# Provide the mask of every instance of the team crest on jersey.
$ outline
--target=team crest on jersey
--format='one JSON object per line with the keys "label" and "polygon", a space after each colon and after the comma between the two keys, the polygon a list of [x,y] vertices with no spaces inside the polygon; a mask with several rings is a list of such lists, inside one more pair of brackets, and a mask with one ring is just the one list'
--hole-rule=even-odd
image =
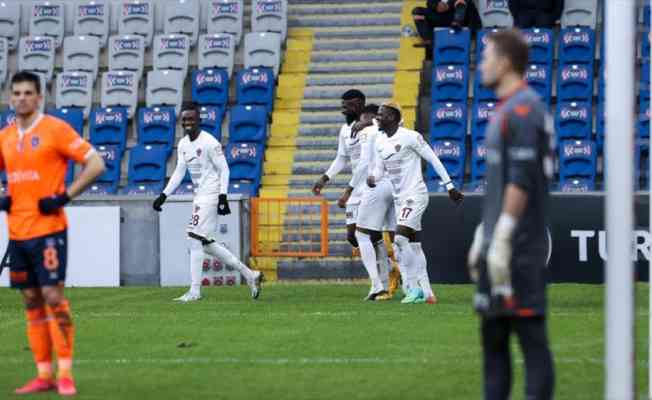
{"label": "team crest on jersey", "polygon": [[40,144],[40,138],[37,136],[33,136],[31,139],[31,143],[32,149],[36,149]]}
{"label": "team crest on jersey", "polygon": [[200,157],[202,153],[202,150],[201,149],[197,149],[196,152],[197,157]]}
{"label": "team crest on jersey", "polygon": [[396,144],[395,147],[396,152],[399,152],[401,150],[402,146],[400,144]]}

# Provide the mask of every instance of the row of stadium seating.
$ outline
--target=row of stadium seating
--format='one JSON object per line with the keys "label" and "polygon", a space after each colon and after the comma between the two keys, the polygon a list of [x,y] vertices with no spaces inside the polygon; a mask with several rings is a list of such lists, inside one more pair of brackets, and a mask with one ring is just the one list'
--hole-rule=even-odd
{"label": "row of stadium seating", "polygon": [[[598,20],[599,12],[598,0],[565,0],[561,20],[562,27],[573,26],[588,26],[595,29]],[[514,21],[509,9],[508,0],[482,0],[476,2],[481,19],[483,27],[491,27],[510,28],[514,25]]]}
{"label": "row of stadium seating", "polygon": [[[96,36],[99,40],[101,47],[105,47],[109,36],[113,33],[124,35],[140,35],[144,37],[146,46],[151,46],[153,36],[158,32],[169,34],[184,34],[190,38],[191,46],[195,45],[201,32],[214,33],[230,33],[240,43],[244,22],[244,0],[85,0],[63,1],[59,0],[23,1],[8,1],[0,2],[0,36],[9,38],[10,49],[16,48],[20,36],[49,36],[55,39],[55,47],[60,46],[66,33],[72,33],[76,36]],[[252,15],[251,20],[251,32],[278,32],[285,41],[287,30],[287,0],[251,0]],[[28,31],[21,31],[26,22],[29,26]],[[72,23],[72,29],[67,27]]]}

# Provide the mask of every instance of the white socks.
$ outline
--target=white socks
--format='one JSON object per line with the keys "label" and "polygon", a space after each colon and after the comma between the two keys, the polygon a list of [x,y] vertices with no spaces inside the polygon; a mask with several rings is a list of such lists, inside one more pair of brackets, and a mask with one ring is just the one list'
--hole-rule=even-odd
{"label": "white socks", "polygon": [[256,276],[255,273],[239,260],[226,248],[220,244],[216,242],[211,243],[203,246],[205,252],[215,257],[219,260],[224,264],[230,267],[237,269],[245,278],[248,283],[252,282]]}
{"label": "white socks", "polygon": [[357,240],[363,264],[368,273],[371,283],[371,287],[372,293],[376,293],[384,289],[379,276],[376,261],[376,252],[372,243],[369,235],[360,231],[356,231],[355,236]]}
{"label": "white socks", "polygon": [[403,279],[406,284],[408,290],[417,287],[418,274],[416,262],[416,255],[408,239],[401,235],[395,235],[395,242],[397,249],[399,267]]}
{"label": "white socks", "polygon": [[384,289],[387,290],[389,289],[389,274],[391,267],[388,256],[384,241],[380,240],[374,244],[376,256],[379,276],[382,283]]}
{"label": "white socks", "polygon": [[412,242],[410,244],[416,256],[415,259],[415,269],[417,273],[417,281],[419,286],[423,291],[426,298],[434,296],[434,294],[431,287],[427,269],[427,263],[425,255],[419,242]]}
{"label": "white socks", "polygon": [[195,294],[200,294],[201,289],[202,271],[202,266],[204,258],[204,252],[202,246],[197,241],[193,240],[190,245],[190,268],[191,284],[190,291]]}

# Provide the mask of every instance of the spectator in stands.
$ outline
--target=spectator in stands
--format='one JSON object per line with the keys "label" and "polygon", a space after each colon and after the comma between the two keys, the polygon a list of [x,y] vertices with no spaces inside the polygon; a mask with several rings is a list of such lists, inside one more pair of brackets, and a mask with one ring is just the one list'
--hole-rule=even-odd
{"label": "spectator in stands", "polygon": [[417,46],[424,47],[428,50],[426,54],[429,60],[432,55],[433,29],[437,27],[450,27],[459,28],[464,26],[476,30],[481,28],[481,21],[476,7],[472,0],[427,0],[427,7],[415,7],[412,12],[416,27],[423,42]]}
{"label": "spectator in stands", "polygon": [[534,28],[552,28],[560,18],[564,5],[564,0],[509,0],[509,9],[514,19],[514,25],[521,29]]}

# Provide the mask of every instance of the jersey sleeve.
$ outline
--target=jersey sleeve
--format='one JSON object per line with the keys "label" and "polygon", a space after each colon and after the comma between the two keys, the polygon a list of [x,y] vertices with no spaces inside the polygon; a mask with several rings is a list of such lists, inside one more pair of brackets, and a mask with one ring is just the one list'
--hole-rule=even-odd
{"label": "jersey sleeve", "polygon": [[162,192],[167,196],[171,195],[177,188],[182,181],[186,173],[187,167],[185,160],[182,153],[180,145],[177,149],[177,163],[175,169],[166,186]]}
{"label": "jersey sleeve", "polygon": [[56,131],[54,134],[56,137],[55,142],[59,153],[68,159],[70,159],[78,163],[85,163],[88,156],[94,150],[91,144],[78,135],[74,129],[64,122],[58,122],[54,127]]}
{"label": "jersey sleeve", "polygon": [[432,165],[435,171],[441,179],[441,184],[445,186],[447,190],[453,189],[454,185],[444,165],[427,142],[423,139],[422,135],[418,134],[412,136],[410,146],[422,158]]}
{"label": "jersey sleeve", "polygon": [[529,192],[536,185],[538,173],[540,168],[539,163],[539,134],[543,128],[540,116],[530,103],[517,106],[507,114],[501,128],[506,159],[507,173],[507,183],[514,184]]}
{"label": "jersey sleeve", "polygon": [[345,168],[348,155],[346,149],[345,137],[340,131],[338,143],[338,148],[336,158],[333,160],[325,174],[330,180]]}
{"label": "jersey sleeve", "polygon": [[218,172],[220,177],[220,194],[227,194],[230,174],[230,170],[220,143],[218,142],[217,144],[208,149],[211,162]]}
{"label": "jersey sleeve", "polygon": [[371,150],[370,145],[370,132],[364,130],[359,134],[360,146],[360,159],[355,168],[352,172],[352,177],[350,181],[349,186],[355,188],[361,183],[365,181],[368,175],[368,169],[370,157]]}

